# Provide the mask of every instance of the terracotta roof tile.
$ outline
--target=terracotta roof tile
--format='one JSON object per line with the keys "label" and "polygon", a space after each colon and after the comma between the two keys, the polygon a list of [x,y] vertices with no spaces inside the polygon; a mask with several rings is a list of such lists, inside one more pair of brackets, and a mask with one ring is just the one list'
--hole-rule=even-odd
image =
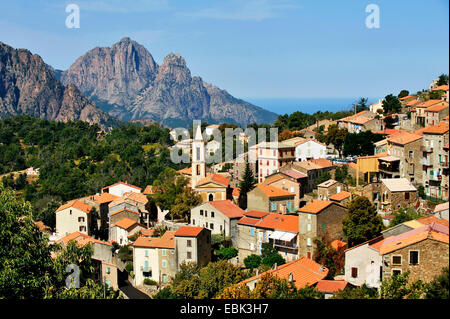
{"label": "terracotta roof tile", "polygon": [[261,228],[271,229],[290,232],[297,233],[299,232],[299,224],[298,215],[287,215],[275,213],[271,213],[259,222],[257,226]]}
{"label": "terracotta roof tile", "polygon": [[147,197],[145,194],[141,193],[131,192],[127,192],[129,193],[124,193],[123,196],[125,198],[129,198],[133,200],[142,204],[146,204],[148,201]]}
{"label": "terracotta roof tile", "polygon": [[166,231],[163,235],[162,237],[146,237],[142,236],[137,238],[133,245],[135,247],[161,248],[166,249],[174,249],[175,247],[175,241],[174,239],[175,235],[175,231]]}
{"label": "terracotta roof tile", "polygon": [[408,144],[412,142],[416,141],[422,138],[422,136],[407,132],[405,132],[403,133],[394,135],[394,136],[388,138],[388,141],[392,143],[403,145]]}
{"label": "terracotta roof tile", "polygon": [[77,200],[73,200],[59,207],[56,211],[56,213],[67,208],[72,207],[82,211],[86,213],[88,213],[91,211],[92,207],[92,206],[89,205]]}
{"label": "terracotta roof tile", "polygon": [[432,99],[434,100],[429,100],[421,103],[417,105],[416,106],[416,107],[423,108],[427,108],[436,104],[443,102],[442,100]]}
{"label": "terracotta roof tile", "polygon": [[111,228],[115,226],[122,228],[126,230],[130,228],[132,226],[139,223],[137,223],[137,222],[128,218],[124,218],[122,219],[111,226]]}
{"label": "terracotta roof tile", "polygon": [[245,216],[249,217],[258,218],[262,218],[270,214],[269,212],[255,210],[251,210],[244,213]]}
{"label": "terracotta roof tile", "polygon": [[332,241],[330,245],[332,245],[330,246],[336,250],[338,250],[343,247],[347,246],[348,245],[344,242],[339,240],[336,240]]}
{"label": "terracotta roof tile", "polygon": [[283,265],[277,267],[277,269],[272,269],[250,278],[243,281],[238,284],[245,284],[256,279],[261,279],[265,274],[270,274],[279,278],[288,280],[291,273],[292,277],[295,287],[299,289],[316,284],[320,280],[321,280],[327,276],[329,270],[325,267],[318,264],[312,260],[305,257],[289,262]]}
{"label": "terracotta roof tile", "polygon": [[180,174],[187,175],[192,175],[192,168],[190,167],[186,168],[176,171]]}
{"label": "terracotta roof tile", "polygon": [[447,105],[436,105],[434,106],[429,107],[424,111],[429,112],[438,112],[448,108],[450,107]]}
{"label": "terracotta roof tile", "polygon": [[206,228],[202,227],[182,226],[181,226],[175,233],[175,236],[190,237],[196,237]]}
{"label": "terracotta roof tile", "polygon": [[322,167],[323,168],[327,168],[335,166],[333,164],[333,163],[323,158],[318,158],[320,159],[313,159],[310,161]]}
{"label": "terracotta roof tile", "polygon": [[449,130],[449,123],[445,122],[439,122],[438,124],[425,127],[422,131],[422,133],[433,134],[443,134],[448,132]]}
{"label": "terracotta roof tile", "polygon": [[341,201],[347,198],[351,197],[351,193],[350,193],[346,191],[342,191],[329,197],[330,201],[331,200]]}
{"label": "terracotta roof tile", "polygon": [[340,290],[344,290],[345,286],[346,288],[348,284],[348,282],[344,280],[321,280],[316,284],[316,289],[324,293],[335,293]]}
{"label": "terracotta roof tile", "polygon": [[89,243],[96,243],[111,246],[113,245],[110,242],[97,240],[92,237],[80,232],[74,232],[70,234],[61,238],[58,242],[62,242],[65,244],[72,240],[76,241],[77,243],[80,247],[87,245]]}
{"label": "terracotta roof tile", "polygon": [[314,200],[297,210],[298,212],[307,213],[311,213],[315,214],[319,213],[328,207],[334,204],[343,207],[345,207],[337,203],[332,201]]}
{"label": "terracotta roof tile", "polygon": [[243,216],[244,216],[245,211],[243,210],[238,206],[234,204],[229,200],[222,200],[218,201],[209,201],[208,203],[214,207],[216,209],[229,218],[239,218]]}
{"label": "terracotta roof tile", "polygon": [[119,210],[114,212],[110,213],[110,216],[113,216],[119,213],[124,212],[124,211],[133,213],[139,215],[139,212],[137,211],[132,210],[127,208],[123,208]]}
{"label": "terracotta roof tile", "polygon": [[286,197],[295,196],[295,194],[278,188],[270,185],[260,185],[256,188],[259,188],[264,194],[270,198],[277,197]]}
{"label": "terracotta roof tile", "polygon": [[144,195],[150,195],[154,194],[154,186],[152,185],[147,185],[144,191],[143,192]]}
{"label": "terracotta roof tile", "polygon": [[197,184],[197,187],[208,183],[215,183],[221,185],[227,188],[230,182],[227,178],[221,175],[217,174],[209,174],[204,178],[200,180]]}
{"label": "terracotta roof tile", "polygon": [[238,224],[242,224],[247,225],[254,226],[260,222],[261,220],[262,219],[254,218],[250,218],[245,216],[243,217],[237,221]]}
{"label": "terracotta roof tile", "polygon": [[433,215],[428,215],[430,216],[422,217],[415,220],[425,225],[431,225],[432,223],[436,223],[444,226],[449,227],[449,222],[448,220],[439,218]]}

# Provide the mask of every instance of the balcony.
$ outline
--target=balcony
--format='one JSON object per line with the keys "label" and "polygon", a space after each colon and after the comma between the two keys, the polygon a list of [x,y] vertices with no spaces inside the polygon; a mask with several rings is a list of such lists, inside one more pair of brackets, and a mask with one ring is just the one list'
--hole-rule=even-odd
{"label": "balcony", "polygon": [[432,166],[431,159],[428,157],[423,157],[425,158],[421,158],[420,163],[425,166]]}
{"label": "balcony", "polygon": [[420,149],[421,151],[429,153],[433,152],[433,146],[427,145],[422,145]]}
{"label": "balcony", "polygon": [[294,242],[288,242],[281,240],[275,240],[272,242],[275,247],[285,248],[290,249],[297,250],[298,248],[298,246],[296,242],[296,237]]}
{"label": "balcony", "polygon": [[428,179],[431,181],[441,181],[442,177],[442,175],[428,175],[429,177]]}

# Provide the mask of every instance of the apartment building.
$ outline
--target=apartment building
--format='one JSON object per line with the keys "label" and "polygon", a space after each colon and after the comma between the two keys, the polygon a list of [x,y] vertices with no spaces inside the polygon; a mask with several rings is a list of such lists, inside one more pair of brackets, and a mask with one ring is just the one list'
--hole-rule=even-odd
{"label": "apartment building", "polygon": [[203,267],[207,265],[211,260],[211,256],[212,252],[211,247],[211,231],[203,227],[195,227],[181,226],[175,233],[175,253],[176,257],[177,271],[180,271],[180,265],[184,262],[195,262],[198,266]]}
{"label": "apartment building", "polygon": [[258,170],[257,178],[260,183],[263,182],[266,177],[274,173],[280,169],[284,165],[291,162],[295,161],[295,146],[282,142],[263,142],[251,147],[251,151],[256,151],[257,156]]}
{"label": "apartment building", "polygon": [[60,206],[55,212],[56,216],[56,233],[60,236],[65,236],[75,232],[79,232],[88,235],[92,234],[91,233],[92,217],[91,213],[92,207],[78,200],[74,200]]}

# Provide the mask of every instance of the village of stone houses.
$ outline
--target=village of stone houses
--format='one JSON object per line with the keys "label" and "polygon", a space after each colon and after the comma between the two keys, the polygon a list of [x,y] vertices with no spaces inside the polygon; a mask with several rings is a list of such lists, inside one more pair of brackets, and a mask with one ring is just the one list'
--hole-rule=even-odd
{"label": "village of stone houses", "polygon": [[[296,298],[310,299],[357,299],[448,298],[449,230],[448,174],[449,170],[449,84],[438,85],[436,80],[420,94],[401,94],[399,109],[386,115],[384,108],[388,104],[385,99],[337,120],[321,120],[302,130],[281,130],[276,141],[265,141],[246,147],[246,151],[232,160],[219,163],[207,163],[206,157],[220,149],[223,145],[208,138],[220,125],[198,125],[191,130],[190,139],[181,140],[172,147],[189,156],[189,164],[174,173],[171,180],[140,187],[122,179],[108,185],[100,185],[97,192],[80,198],[72,198],[54,210],[55,227],[47,226],[43,221],[35,220],[37,227],[48,239],[48,244],[79,249],[90,247],[94,284],[100,284],[100,297],[172,299],[208,298],[231,299]],[[341,131],[360,135],[370,132],[379,139],[371,145],[371,155],[343,156],[338,136]],[[248,136],[240,132],[234,140],[248,146]],[[39,168],[28,168],[26,176],[39,176]],[[81,252],[73,263],[74,267],[82,269],[78,262],[83,259]],[[78,288],[73,279],[66,288]],[[58,258],[58,252],[52,252],[52,258]],[[75,275],[66,269],[68,278]]]}

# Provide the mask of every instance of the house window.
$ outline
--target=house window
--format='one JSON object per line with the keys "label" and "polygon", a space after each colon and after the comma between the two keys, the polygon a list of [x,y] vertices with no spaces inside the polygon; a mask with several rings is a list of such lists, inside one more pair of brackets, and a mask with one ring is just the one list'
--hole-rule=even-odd
{"label": "house window", "polygon": [[[209,194],[208,199],[209,201],[213,201],[214,199],[214,195],[213,194]],[[207,216],[206,211],[205,212],[205,216]]]}
{"label": "house window", "polygon": [[215,215],[214,212],[211,212],[211,218],[214,218]]}
{"label": "house window", "polygon": [[311,214],[308,214],[307,217],[308,220],[311,220]]}
{"label": "house window", "polygon": [[290,192],[293,193],[294,193],[294,188],[292,185],[290,188]]}
{"label": "house window", "polygon": [[392,272],[392,276],[396,276],[401,274],[403,272],[399,269],[393,269]]}
{"label": "house window", "polygon": [[149,263],[146,259],[146,261],[144,261],[144,271],[146,271],[146,273],[149,269]]}
{"label": "house window", "polygon": [[167,264],[166,260],[162,260],[162,268],[166,268]]}
{"label": "house window", "polygon": [[203,216],[204,214],[203,215],[203,210],[200,210],[200,215]]}
{"label": "house window", "polygon": [[324,224],[322,224],[322,231],[325,231],[326,227],[326,225]]}
{"label": "house window", "polygon": [[187,247],[192,247],[192,241],[191,240],[187,240]]}
{"label": "house window", "polygon": [[271,211],[276,211],[277,210],[277,206],[275,202],[272,202],[271,205]]}
{"label": "house window", "polygon": [[214,224],[212,223],[210,223],[210,229],[213,230],[214,228]]}
{"label": "house window", "polygon": [[193,225],[195,225],[195,219],[192,220]]}
{"label": "house window", "polygon": [[109,278],[107,281],[106,279],[106,284],[107,288],[110,288],[111,286],[111,281]]}
{"label": "house window", "polygon": [[85,221],[84,217],[79,217],[78,220],[78,222],[84,222]]}
{"label": "house window", "polygon": [[110,274],[110,267],[106,267],[106,274]]}
{"label": "house window", "polygon": [[167,254],[167,253],[166,249],[162,249],[162,256],[166,256]]}
{"label": "house window", "polygon": [[167,276],[168,275],[164,274],[162,276],[162,282],[165,283],[167,282]]}
{"label": "house window", "polygon": [[79,229],[80,232],[85,231],[86,227],[84,226],[80,226]]}
{"label": "house window", "polygon": [[307,238],[307,246],[311,246],[311,238]]}
{"label": "house window", "polygon": [[358,268],[354,267],[352,267],[351,270],[351,277],[353,278],[357,278],[358,276]]}
{"label": "house window", "polygon": [[392,264],[395,265],[401,265],[402,261],[402,257],[400,256],[392,256]]}
{"label": "house window", "polygon": [[412,265],[417,265],[419,262],[419,252],[417,251],[410,251],[409,254],[409,263]]}
{"label": "house window", "polygon": [[253,236],[254,236],[254,228],[252,228],[254,227],[250,228],[250,235]]}
{"label": "house window", "polygon": [[409,200],[410,198],[410,196],[409,192],[405,192],[405,200]]}
{"label": "house window", "polygon": [[187,259],[192,259],[192,252],[188,251],[187,254]]}
{"label": "house window", "polygon": [[[208,215],[206,209],[204,213],[206,218],[207,216],[208,218]],[[210,195],[211,197],[211,194]]]}
{"label": "house window", "polygon": [[72,215],[72,210],[70,210],[70,215]]}
{"label": "house window", "polygon": [[145,250],[145,257],[148,257],[149,256],[148,251],[149,250]]}
{"label": "house window", "polygon": [[223,229],[223,226],[221,224],[220,226],[220,231],[224,230]]}
{"label": "house window", "polygon": [[307,230],[308,232],[311,231],[311,224],[308,223],[307,226]]}

